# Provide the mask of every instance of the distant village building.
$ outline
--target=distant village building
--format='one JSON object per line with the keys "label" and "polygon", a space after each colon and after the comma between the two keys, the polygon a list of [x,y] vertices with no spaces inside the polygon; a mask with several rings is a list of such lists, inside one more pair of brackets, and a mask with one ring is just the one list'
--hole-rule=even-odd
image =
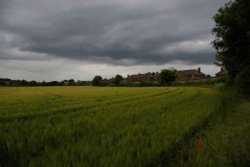
{"label": "distant village building", "polygon": [[[149,73],[141,74],[127,75],[126,81],[127,80],[128,82],[132,82],[134,83],[139,82],[137,83],[146,82],[160,82],[160,73],[156,72],[147,72]],[[177,71],[178,78],[176,79],[180,81],[196,80],[205,79],[206,77],[207,76],[203,73],[202,73],[200,68],[196,69],[187,70]]]}
{"label": "distant village building", "polygon": [[180,81],[195,80],[197,80],[206,79],[206,75],[203,73],[202,73],[200,68],[196,69],[186,70],[177,71],[178,79]]}
{"label": "distant village building", "polygon": [[215,74],[217,78],[218,77],[224,76],[228,75],[228,71],[223,67],[222,67],[219,72]]}
{"label": "distant village building", "polygon": [[138,83],[143,82],[148,82],[146,81],[155,82],[160,82],[160,75],[157,71],[156,73],[154,72],[150,73],[152,72],[147,72],[149,73],[142,74],[138,73],[140,74],[130,75],[127,76],[127,81],[130,82],[140,82]]}

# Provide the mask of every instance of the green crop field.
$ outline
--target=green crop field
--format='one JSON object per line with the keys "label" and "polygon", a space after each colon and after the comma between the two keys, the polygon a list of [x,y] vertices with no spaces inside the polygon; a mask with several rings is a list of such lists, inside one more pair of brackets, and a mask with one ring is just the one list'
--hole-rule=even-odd
{"label": "green crop field", "polygon": [[137,166],[162,166],[164,165],[180,143],[184,141],[189,135],[193,133],[215,112],[221,109],[221,100],[220,93],[214,89],[210,88],[158,87],[150,88],[124,88],[102,87],[33,87],[3,88],[0,88],[0,166],[56,166],[60,167],[67,166],[91,167],[98,166],[104,167],[119,166],[128,167]]}

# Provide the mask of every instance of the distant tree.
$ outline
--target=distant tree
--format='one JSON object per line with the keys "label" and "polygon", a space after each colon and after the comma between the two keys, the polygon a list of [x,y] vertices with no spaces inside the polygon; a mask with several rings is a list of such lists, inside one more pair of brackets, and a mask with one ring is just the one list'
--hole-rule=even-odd
{"label": "distant tree", "polygon": [[68,80],[69,85],[71,85],[71,86],[75,85],[75,83],[74,79],[69,79],[71,80]]}
{"label": "distant tree", "polygon": [[213,46],[217,51],[216,58],[217,62],[216,63],[222,66],[225,66],[228,71],[231,78],[235,78],[238,74],[246,69],[250,66],[250,23],[249,19],[250,15],[250,0],[235,0],[232,2],[230,2],[224,5],[213,18],[216,24],[212,31],[216,38],[213,42]]}
{"label": "distant tree", "polygon": [[5,86],[9,86],[12,81],[11,79],[4,78],[0,78],[0,85]]}
{"label": "distant tree", "polygon": [[52,82],[48,82],[47,85],[50,86],[60,86],[60,82],[56,81],[50,81]]}
{"label": "distant tree", "polygon": [[32,80],[33,81],[31,81],[27,84],[30,86],[37,86],[38,85],[37,81]]}
{"label": "distant tree", "polygon": [[81,86],[85,84],[81,81],[79,80],[77,80],[75,84],[78,86]]}
{"label": "distant tree", "polygon": [[106,78],[104,79],[103,79],[99,82],[98,86],[107,86],[109,83],[108,79]]}
{"label": "distant tree", "polygon": [[168,68],[170,69],[165,69],[161,70],[160,76],[161,84],[170,84],[176,80],[177,76],[177,70],[173,68]]}
{"label": "distant tree", "polygon": [[21,82],[22,87],[23,86],[28,86],[29,83],[27,82],[29,81],[23,80]]}
{"label": "distant tree", "polygon": [[64,80],[60,82],[60,85],[64,86],[67,85],[67,80]]}
{"label": "distant tree", "polygon": [[92,85],[96,86],[100,86],[102,83],[102,77],[100,76],[95,76],[92,81]]}
{"label": "distant tree", "polygon": [[44,81],[42,81],[41,84],[41,86],[46,86],[46,82]]}
{"label": "distant tree", "polygon": [[125,79],[120,75],[116,75],[114,80],[114,84],[117,86],[121,84],[121,82]]}
{"label": "distant tree", "polygon": [[14,82],[14,86],[22,86],[21,83],[21,81],[19,80],[15,80]]}

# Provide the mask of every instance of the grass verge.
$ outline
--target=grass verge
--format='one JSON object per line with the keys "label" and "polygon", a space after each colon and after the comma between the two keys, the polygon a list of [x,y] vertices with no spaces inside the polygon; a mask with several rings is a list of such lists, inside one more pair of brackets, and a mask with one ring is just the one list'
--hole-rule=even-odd
{"label": "grass verge", "polygon": [[222,110],[217,113],[216,116],[212,117],[208,124],[198,133],[190,140],[190,142],[178,150],[177,156],[172,159],[169,165],[172,166],[199,166],[214,167],[218,166],[223,167],[228,167],[232,166],[241,167],[248,166],[250,163],[250,100],[244,100],[234,96],[234,93],[226,91],[222,103]]}

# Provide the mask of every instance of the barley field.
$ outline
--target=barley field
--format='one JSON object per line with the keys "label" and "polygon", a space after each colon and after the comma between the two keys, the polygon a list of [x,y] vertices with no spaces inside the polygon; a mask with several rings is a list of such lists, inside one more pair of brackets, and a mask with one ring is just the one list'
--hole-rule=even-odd
{"label": "barley field", "polygon": [[167,161],[179,144],[183,141],[198,128],[215,112],[220,110],[221,104],[220,94],[215,89],[209,88],[175,87],[129,88],[101,87],[0,87],[0,166],[6,166],[25,167],[29,166],[84,167],[113,167],[127,167],[162,166],[166,165]]}

